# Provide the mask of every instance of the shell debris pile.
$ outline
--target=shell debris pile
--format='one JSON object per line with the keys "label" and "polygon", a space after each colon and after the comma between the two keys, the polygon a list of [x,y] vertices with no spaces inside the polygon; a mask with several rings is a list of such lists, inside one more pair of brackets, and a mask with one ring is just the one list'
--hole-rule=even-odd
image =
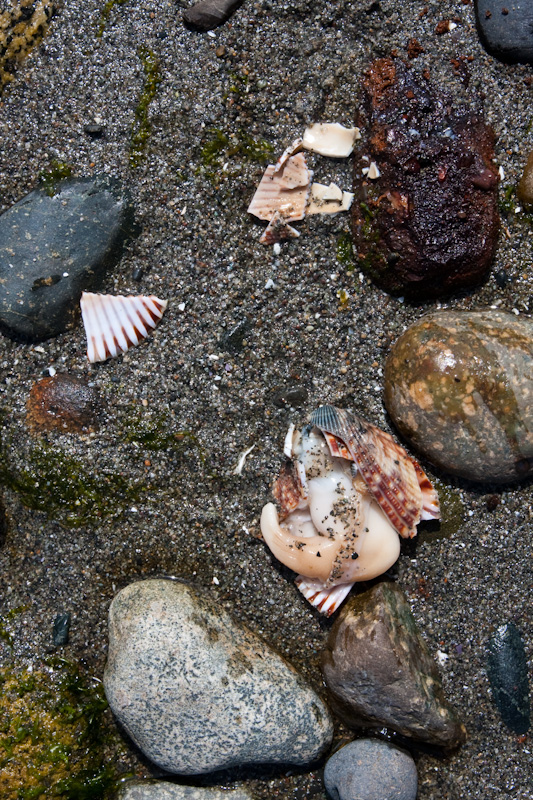
{"label": "shell debris pile", "polygon": [[248,208],[248,213],[270,223],[260,239],[260,243],[271,244],[299,236],[299,232],[288,224],[294,221],[299,221],[312,214],[334,214],[349,210],[354,197],[352,193],[344,191],[333,182],[328,186],[312,182],[313,173],[308,167],[302,150],[308,150],[331,158],[346,158],[352,153],[355,142],[360,136],[359,128],[347,128],[337,123],[316,123],[306,128],[303,138],[296,139],[284,152],[275,165],[268,165]]}
{"label": "shell debris pile", "polygon": [[300,432],[291,425],[286,438],[284,452],[288,459],[274,483],[273,494],[277,504],[269,503],[264,506],[261,517],[261,531],[266,544],[278,560],[298,573],[296,584],[307,600],[321,612],[330,615],[338,608],[356,582],[370,580],[386,572],[396,561],[400,552],[399,537],[410,538],[416,535],[416,527],[421,520],[440,519],[440,511],[437,493],[420,466],[390,435],[347,411],[326,404],[311,414],[311,423]]}

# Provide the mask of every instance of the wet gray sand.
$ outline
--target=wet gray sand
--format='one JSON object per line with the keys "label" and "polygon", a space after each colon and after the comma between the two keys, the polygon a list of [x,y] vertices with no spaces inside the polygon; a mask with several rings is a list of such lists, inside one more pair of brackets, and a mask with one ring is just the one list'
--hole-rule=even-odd
{"label": "wet gray sand", "polygon": [[[349,227],[348,215],[304,221],[300,239],[282,245],[280,255],[257,242],[262,228],[245,211],[263,169],[255,157],[269,143],[277,156],[308,122],[329,120],[350,124],[356,111],[359,75],[372,58],[395,51],[404,56],[409,39],[417,38],[425,51],[413,62],[458,98],[483,107],[498,136],[497,158],[504,171],[500,195],[517,182],[533,144],[531,67],[502,65],[483,51],[475,30],[473,6],[462,2],[248,2],[213,36],[186,31],[180,17],[186,3],[132,2],[112,7],[101,38],[97,36],[104,3],[69,0],[54,18],[47,38],[20,68],[0,98],[0,202],[3,211],[34,187],[41,172],[63,162],[77,178],[102,172],[120,178],[131,192],[142,231],[106,283],[109,293],[151,293],[170,300],[164,319],[150,340],[122,357],[94,366],[87,364],[82,326],[36,346],[0,338],[0,406],[3,410],[3,453],[9,470],[21,473],[37,447],[44,447],[52,485],[49,492],[32,491],[33,505],[49,503],[46,510],[27,509],[16,492],[5,490],[8,530],[0,554],[0,610],[24,609],[8,617],[13,647],[1,639],[2,659],[39,663],[51,649],[53,620],[58,612],[72,612],[70,642],[58,652],[72,661],[84,659],[92,675],[101,676],[106,655],[106,615],[113,593],[131,581],[154,575],[178,575],[205,589],[230,611],[275,645],[320,689],[318,657],[332,622],[320,619],[294,587],[291,573],[274,561],[259,539],[258,518],[279,463],[288,422],[301,421],[322,401],[347,407],[390,431],[382,401],[383,365],[391,344],[406,326],[437,304],[410,306],[379,291],[340,257]],[[497,490],[498,504],[492,487],[472,487],[440,476],[449,525],[406,546],[395,571],[432,652],[444,653],[442,672],[447,695],[465,717],[469,742],[450,758],[418,752],[419,799],[531,800],[533,768],[530,737],[522,741],[504,726],[489,697],[485,643],[497,625],[512,619],[523,633],[530,666],[533,653],[531,586],[532,485]],[[103,398],[103,423],[96,434],[31,436],[25,424],[25,405],[31,385],[50,368],[88,378]],[[493,274],[482,288],[442,305],[468,309],[492,305],[525,314],[533,312],[531,222],[511,212],[504,222]],[[241,774],[259,798],[325,797],[318,766],[312,771],[265,769]],[[152,131],[137,167],[130,164],[131,131],[145,81],[139,47],[146,46],[160,61],[161,81],[148,111]],[[68,477],[76,469],[81,494],[85,473],[102,481],[102,496],[61,507],[58,459]],[[309,156],[317,180],[351,188],[351,164]],[[248,325],[242,346],[231,352],[220,345],[225,333],[245,319]],[[122,767],[148,776],[150,767],[131,748]],[[301,387],[299,409],[280,406],[280,392]],[[435,28],[442,19],[456,20],[454,31],[437,36]],[[232,474],[241,452],[253,445],[241,475]],[[84,125],[103,126],[99,139],[84,132]]]}

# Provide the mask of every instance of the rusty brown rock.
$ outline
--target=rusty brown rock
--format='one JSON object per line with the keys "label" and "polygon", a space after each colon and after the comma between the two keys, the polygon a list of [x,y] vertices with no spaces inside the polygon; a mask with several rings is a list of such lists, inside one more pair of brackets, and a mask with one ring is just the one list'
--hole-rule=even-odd
{"label": "rusty brown rock", "polygon": [[38,432],[56,430],[64,432],[82,433],[94,430],[98,427],[97,415],[100,402],[97,392],[80,379],[64,374],[58,374],[54,376],[42,378],[33,385],[27,403],[27,423],[31,430]]}
{"label": "rusty brown rock", "polygon": [[405,331],[392,348],[385,367],[385,404],[394,424],[416,449],[434,464],[447,472],[475,481],[501,483],[519,480],[533,474],[533,319],[493,309],[482,311],[438,311],[424,316]]}
{"label": "rusty brown rock", "polygon": [[[498,174],[493,162],[495,136],[480,114],[456,108],[423,76],[399,59],[383,58],[372,63],[363,78],[363,103],[358,123],[362,133],[355,164],[355,200],[353,206],[354,247],[359,256],[360,268],[386,291],[416,300],[434,299],[476,285],[487,276],[496,247],[499,228],[497,197]],[[376,162],[380,175],[376,180],[367,179],[361,171],[372,162]]]}

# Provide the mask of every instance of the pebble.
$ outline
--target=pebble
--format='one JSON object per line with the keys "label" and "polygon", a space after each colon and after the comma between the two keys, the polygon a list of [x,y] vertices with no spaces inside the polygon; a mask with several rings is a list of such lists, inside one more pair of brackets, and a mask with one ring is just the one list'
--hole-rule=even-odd
{"label": "pebble", "polygon": [[213,29],[221,25],[228,20],[237,9],[243,4],[244,0],[200,0],[183,13],[184,24],[189,28],[196,31],[205,32]]}
{"label": "pebble", "polygon": [[333,708],[342,720],[351,727],[373,729],[387,728],[400,734],[429,744],[450,748],[456,747],[466,739],[466,729],[443,695],[439,672],[417,627],[408,602],[402,590],[396,584],[381,582],[369,590],[350,599],[341,612],[331,631],[322,660],[323,675],[331,696]]}
{"label": "pebble", "polygon": [[472,311],[445,310],[428,314],[409,327],[393,346],[385,366],[385,405],[395,425],[411,444],[436,466],[449,473],[483,483],[509,482],[527,477],[533,470],[533,320],[500,310]]}
{"label": "pebble", "polygon": [[493,700],[500,713],[505,724],[515,733],[521,735],[526,733],[530,727],[530,710],[528,668],[524,643],[519,630],[514,623],[511,621],[498,627],[496,631],[489,640],[488,645],[487,673],[491,687]]}
{"label": "pebble", "polygon": [[514,0],[510,4],[501,0],[474,0],[477,26],[481,41],[489,53],[499,60],[509,63],[533,63],[532,9],[531,0]]}
{"label": "pebble", "polygon": [[26,420],[29,428],[36,432],[56,430],[63,432],[83,433],[96,430],[98,426],[98,413],[101,402],[97,391],[81,379],[65,374],[55,374],[54,376],[42,378],[33,384],[26,405]]}
{"label": "pebble", "polygon": [[54,620],[53,627],[53,642],[54,646],[62,646],[68,644],[71,618],[71,614],[67,612],[57,614]]}
{"label": "pebble", "polygon": [[518,198],[523,205],[529,207],[533,206],[533,151],[529,154],[525,168],[517,188],[517,194]]}
{"label": "pebble", "polygon": [[117,800],[253,800],[252,795],[245,789],[239,789],[228,791],[215,788],[207,788],[183,786],[168,782],[147,780],[143,781],[134,780],[121,785]]}
{"label": "pebble", "polygon": [[[356,149],[353,214],[354,249],[359,255],[359,268],[387,292],[418,300],[434,299],[478,284],[486,278],[495,252],[500,224],[497,191],[499,176],[493,161],[495,136],[480,114],[459,108],[423,75],[399,59],[383,58],[373,62],[363,76],[363,101],[358,122],[362,135]],[[368,180],[365,171],[373,161],[380,175],[374,180]]]}
{"label": "pebble", "polygon": [[329,746],[332,736],[332,722],[326,706],[294,669],[254,633],[233,621],[227,612],[207,596],[181,581],[154,579],[128,585],[113,599],[109,615],[109,654],[104,676],[104,687],[110,707],[129,735],[147,758],[168,771],[183,774],[197,774],[249,764],[265,763],[306,764],[318,758]]}
{"label": "pebble", "polygon": [[106,274],[120,259],[124,243],[133,232],[133,210],[128,200],[123,196],[118,182],[98,178],[57,181],[52,194],[44,187],[33,191],[0,216],[0,325],[8,334],[34,341],[54,336],[74,326],[79,318],[79,300],[83,290],[100,288]]}
{"label": "pebble", "polygon": [[361,739],[349,743],[331,757],[326,764],[324,775],[325,787],[332,800],[406,800],[416,800],[418,781],[416,766],[411,756],[405,751],[386,742],[372,739]]}

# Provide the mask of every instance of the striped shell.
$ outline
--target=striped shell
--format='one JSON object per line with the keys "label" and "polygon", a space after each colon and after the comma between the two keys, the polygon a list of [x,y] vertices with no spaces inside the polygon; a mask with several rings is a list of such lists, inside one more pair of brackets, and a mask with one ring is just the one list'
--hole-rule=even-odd
{"label": "striped shell", "polygon": [[82,317],[87,339],[87,357],[91,363],[103,361],[127,351],[131,347],[140,343],[158,324],[167,306],[167,301],[153,296],[117,296],[84,292],[80,301]]}

